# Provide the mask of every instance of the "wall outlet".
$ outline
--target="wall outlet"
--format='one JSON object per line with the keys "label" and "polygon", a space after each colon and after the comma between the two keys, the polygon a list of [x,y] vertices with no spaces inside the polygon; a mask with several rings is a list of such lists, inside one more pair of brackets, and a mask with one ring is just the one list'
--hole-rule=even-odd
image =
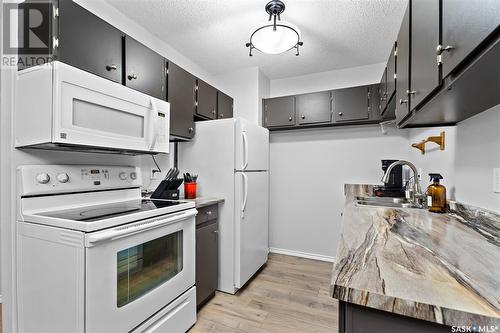
{"label": "wall outlet", "polygon": [[494,168],[493,171],[493,192],[495,193],[499,193],[500,195],[500,168]]}
{"label": "wall outlet", "polygon": [[157,169],[155,168],[151,168],[150,171],[150,179],[152,180],[156,180],[158,176],[159,173]]}

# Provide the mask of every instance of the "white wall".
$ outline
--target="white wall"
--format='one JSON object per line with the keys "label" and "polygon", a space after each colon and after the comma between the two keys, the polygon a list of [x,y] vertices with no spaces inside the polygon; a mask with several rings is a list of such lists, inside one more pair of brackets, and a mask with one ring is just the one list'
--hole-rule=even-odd
{"label": "white wall", "polygon": [[270,95],[270,81],[264,73],[260,70],[259,69],[258,76],[258,83],[259,85],[258,90],[259,94],[258,95],[258,108],[259,106],[258,113],[259,111],[258,118],[259,116],[258,123],[260,125],[262,125],[262,120],[263,116],[262,109],[263,106],[262,101],[264,98],[268,98]]}
{"label": "white wall", "polygon": [[379,126],[374,126],[331,128],[271,133],[270,156],[270,247],[330,257],[335,256],[341,219],[340,215],[345,201],[343,190],[345,183],[361,183],[378,184],[383,174],[380,159],[408,159],[408,141],[406,131],[390,129],[387,135],[382,134]]}
{"label": "white wall", "polygon": [[314,92],[347,87],[379,83],[386,64],[384,63],[375,64],[350,68],[310,74],[306,75],[286,78],[281,79],[271,80],[270,87],[270,96],[274,97]]}

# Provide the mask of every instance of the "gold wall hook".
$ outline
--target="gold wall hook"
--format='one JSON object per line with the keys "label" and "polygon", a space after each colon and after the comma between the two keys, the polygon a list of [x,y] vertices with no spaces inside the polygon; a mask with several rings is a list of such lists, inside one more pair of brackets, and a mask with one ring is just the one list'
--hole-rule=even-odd
{"label": "gold wall hook", "polygon": [[425,144],[428,142],[433,142],[439,145],[440,146],[440,150],[445,150],[445,133],[446,132],[442,131],[439,136],[431,136],[426,139],[423,140],[419,143],[412,144],[412,147],[416,148],[420,150],[422,154],[425,154]]}

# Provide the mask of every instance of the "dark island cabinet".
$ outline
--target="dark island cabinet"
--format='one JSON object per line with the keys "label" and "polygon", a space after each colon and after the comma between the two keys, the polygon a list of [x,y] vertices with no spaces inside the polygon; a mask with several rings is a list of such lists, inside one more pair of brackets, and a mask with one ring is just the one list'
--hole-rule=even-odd
{"label": "dark island cabinet", "polygon": [[190,139],[194,137],[195,133],[194,119],[193,116],[195,108],[195,94],[196,78],[191,74],[172,62],[168,62],[168,93],[167,100],[170,104],[170,134],[173,139]]}
{"label": "dark island cabinet", "polygon": [[207,119],[217,119],[217,89],[202,80],[198,79],[196,87],[196,104],[195,115]]}
{"label": "dark island cabinet", "polygon": [[447,76],[473,51],[489,36],[495,31],[499,31],[500,17],[500,1],[496,0],[483,0],[479,1],[463,0],[442,0],[442,43],[440,48],[441,58],[443,69],[443,77]]}
{"label": "dark island cabinet", "polygon": [[57,60],[116,82],[122,84],[122,74],[123,70],[122,57],[122,32],[98,17],[72,1],[66,0],[61,0],[59,3],[59,26],[58,31],[59,45],[57,49]]}
{"label": "dark island cabinet", "polygon": [[296,96],[296,107],[298,118],[298,123],[303,124],[326,123],[331,121],[331,117],[332,112],[331,101],[332,97],[330,91],[320,92],[316,93],[304,94]]}
{"label": "dark island cabinet", "polygon": [[234,103],[233,98],[219,91],[217,93],[217,118],[219,119],[232,118],[233,116],[233,105]]}
{"label": "dark island cabinet", "polygon": [[129,87],[160,99],[166,100],[166,62],[163,57],[127,35],[124,37],[125,47],[125,73],[124,84]]}
{"label": "dark island cabinet", "polygon": [[264,125],[269,128],[276,127],[289,127],[295,125],[295,96],[286,96],[284,97],[280,97],[267,99],[263,101],[264,115]]}
{"label": "dark island cabinet", "polygon": [[354,87],[334,90],[332,93],[333,97],[333,107],[334,121],[337,122],[368,120],[370,115],[370,103],[369,99],[370,91],[370,86],[362,86],[358,87]]}
{"label": "dark island cabinet", "polygon": [[396,57],[397,61],[396,66],[397,70],[396,89],[396,119],[398,123],[408,115],[410,108],[409,91],[410,93],[410,49],[411,45],[410,38],[410,14],[412,1],[410,0],[405,12],[402,23],[397,38],[397,42]]}
{"label": "dark island cabinet", "polygon": [[410,110],[413,110],[417,106],[436,89],[440,86],[441,80],[436,55],[436,47],[439,43],[440,19],[440,6],[439,1],[433,0],[417,0],[411,2],[411,54],[410,75],[411,81],[409,95]]}

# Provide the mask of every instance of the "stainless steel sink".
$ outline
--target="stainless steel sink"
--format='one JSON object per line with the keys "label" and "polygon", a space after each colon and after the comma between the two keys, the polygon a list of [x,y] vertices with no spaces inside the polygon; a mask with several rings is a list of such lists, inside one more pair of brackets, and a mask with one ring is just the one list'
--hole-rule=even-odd
{"label": "stainless steel sink", "polygon": [[382,207],[401,208],[420,208],[419,206],[409,201],[405,198],[380,197],[379,197],[356,197],[356,204],[362,206],[378,206]]}

